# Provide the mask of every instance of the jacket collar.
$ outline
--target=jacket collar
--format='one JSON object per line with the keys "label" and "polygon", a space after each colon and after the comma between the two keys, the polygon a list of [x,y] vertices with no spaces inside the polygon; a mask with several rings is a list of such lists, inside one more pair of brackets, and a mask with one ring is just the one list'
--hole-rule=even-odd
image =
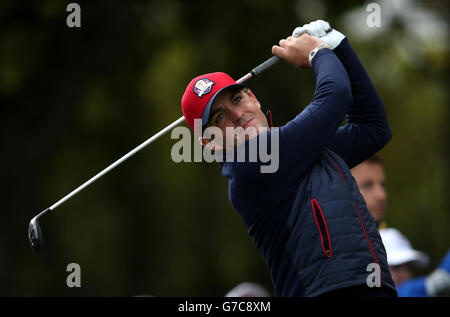
{"label": "jacket collar", "polygon": [[265,114],[268,124],[270,128],[273,128],[272,117],[271,112],[269,109]]}

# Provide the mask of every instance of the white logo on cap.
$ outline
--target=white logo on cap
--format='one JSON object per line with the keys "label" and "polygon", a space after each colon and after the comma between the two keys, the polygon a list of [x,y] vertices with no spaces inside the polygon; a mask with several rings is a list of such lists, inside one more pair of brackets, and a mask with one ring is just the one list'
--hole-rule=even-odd
{"label": "white logo on cap", "polygon": [[197,95],[200,98],[211,91],[211,88],[214,84],[214,82],[206,78],[205,78],[197,81],[194,86],[194,91]]}

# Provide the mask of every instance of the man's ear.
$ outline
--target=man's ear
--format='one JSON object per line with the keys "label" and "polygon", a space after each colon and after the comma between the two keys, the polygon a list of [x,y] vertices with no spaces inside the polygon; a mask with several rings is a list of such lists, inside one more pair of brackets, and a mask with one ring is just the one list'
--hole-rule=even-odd
{"label": "man's ear", "polygon": [[208,142],[209,144],[209,140],[204,138],[200,136],[198,137],[198,141],[203,147],[207,145]]}
{"label": "man's ear", "polygon": [[260,103],[258,99],[256,97],[249,88],[248,90],[248,94],[258,102],[259,107],[261,107]]}

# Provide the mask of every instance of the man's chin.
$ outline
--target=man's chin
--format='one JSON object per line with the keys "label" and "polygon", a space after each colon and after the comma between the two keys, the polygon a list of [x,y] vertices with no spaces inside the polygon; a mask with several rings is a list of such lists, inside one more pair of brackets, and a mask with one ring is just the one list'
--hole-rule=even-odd
{"label": "man's chin", "polygon": [[384,209],[383,211],[375,211],[373,214],[373,216],[376,222],[378,223],[384,220],[385,213]]}
{"label": "man's chin", "polygon": [[239,130],[237,134],[232,135],[234,142],[233,146],[230,146],[226,147],[227,151],[230,147],[232,151],[233,150],[244,143],[258,136],[258,134],[259,134],[268,130],[268,128],[262,127],[258,125],[253,125],[246,127],[246,130],[239,126]]}

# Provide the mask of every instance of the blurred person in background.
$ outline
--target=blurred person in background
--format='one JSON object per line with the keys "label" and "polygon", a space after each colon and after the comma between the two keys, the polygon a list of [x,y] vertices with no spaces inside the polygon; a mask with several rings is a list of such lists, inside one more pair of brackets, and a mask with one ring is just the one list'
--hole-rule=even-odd
{"label": "blurred person in background", "polygon": [[386,223],[384,221],[387,202],[386,181],[383,163],[380,157],[375,155],[351,169],[351,172],[356,181],[360,191],[363,196],[369,210],[379,228],[380,229],[386,227]]}
{"label": "blurred person in background", "polygon": [[430,275],[414,278],[412,270],[415,267],[426,267],[429,262],[428,256],[423,252],[413,249],[409,240],[396,229],[392,228],[380,229],[380,233],[387,253],[387,259],[390,271],[398,292],[398,297],[422,297],[445,296],[450,296],[450,249],[435,270]]}
{"label": "blurred person in background", "polygon": [[267,289],[261,285],[257,283],[251,282],[244,282],[239,284],[229,291],[225,296],[226,297],[270,297],[271,295]]}
{"label": "blurred person in background", "polygon": [[375,155],[351,169],[351,172],[357,183],[360,191],[366,202],[367,206],[375,221],[379,227],[381,236],[387,253],[387,258],[390,271],[397,288],[398,296],[405,297],[449,296],[450,292],[450,250],[435,271],[429,275],[424,277],[413,278],[413,267],[419,267],[424,268],[429,264],[429,258],[425,253],[413,249],[408,239],[397,230],[393,228],[387,228],[385,220],[384,222],[387,203],[386,180],[383,162],[380,157]]}

